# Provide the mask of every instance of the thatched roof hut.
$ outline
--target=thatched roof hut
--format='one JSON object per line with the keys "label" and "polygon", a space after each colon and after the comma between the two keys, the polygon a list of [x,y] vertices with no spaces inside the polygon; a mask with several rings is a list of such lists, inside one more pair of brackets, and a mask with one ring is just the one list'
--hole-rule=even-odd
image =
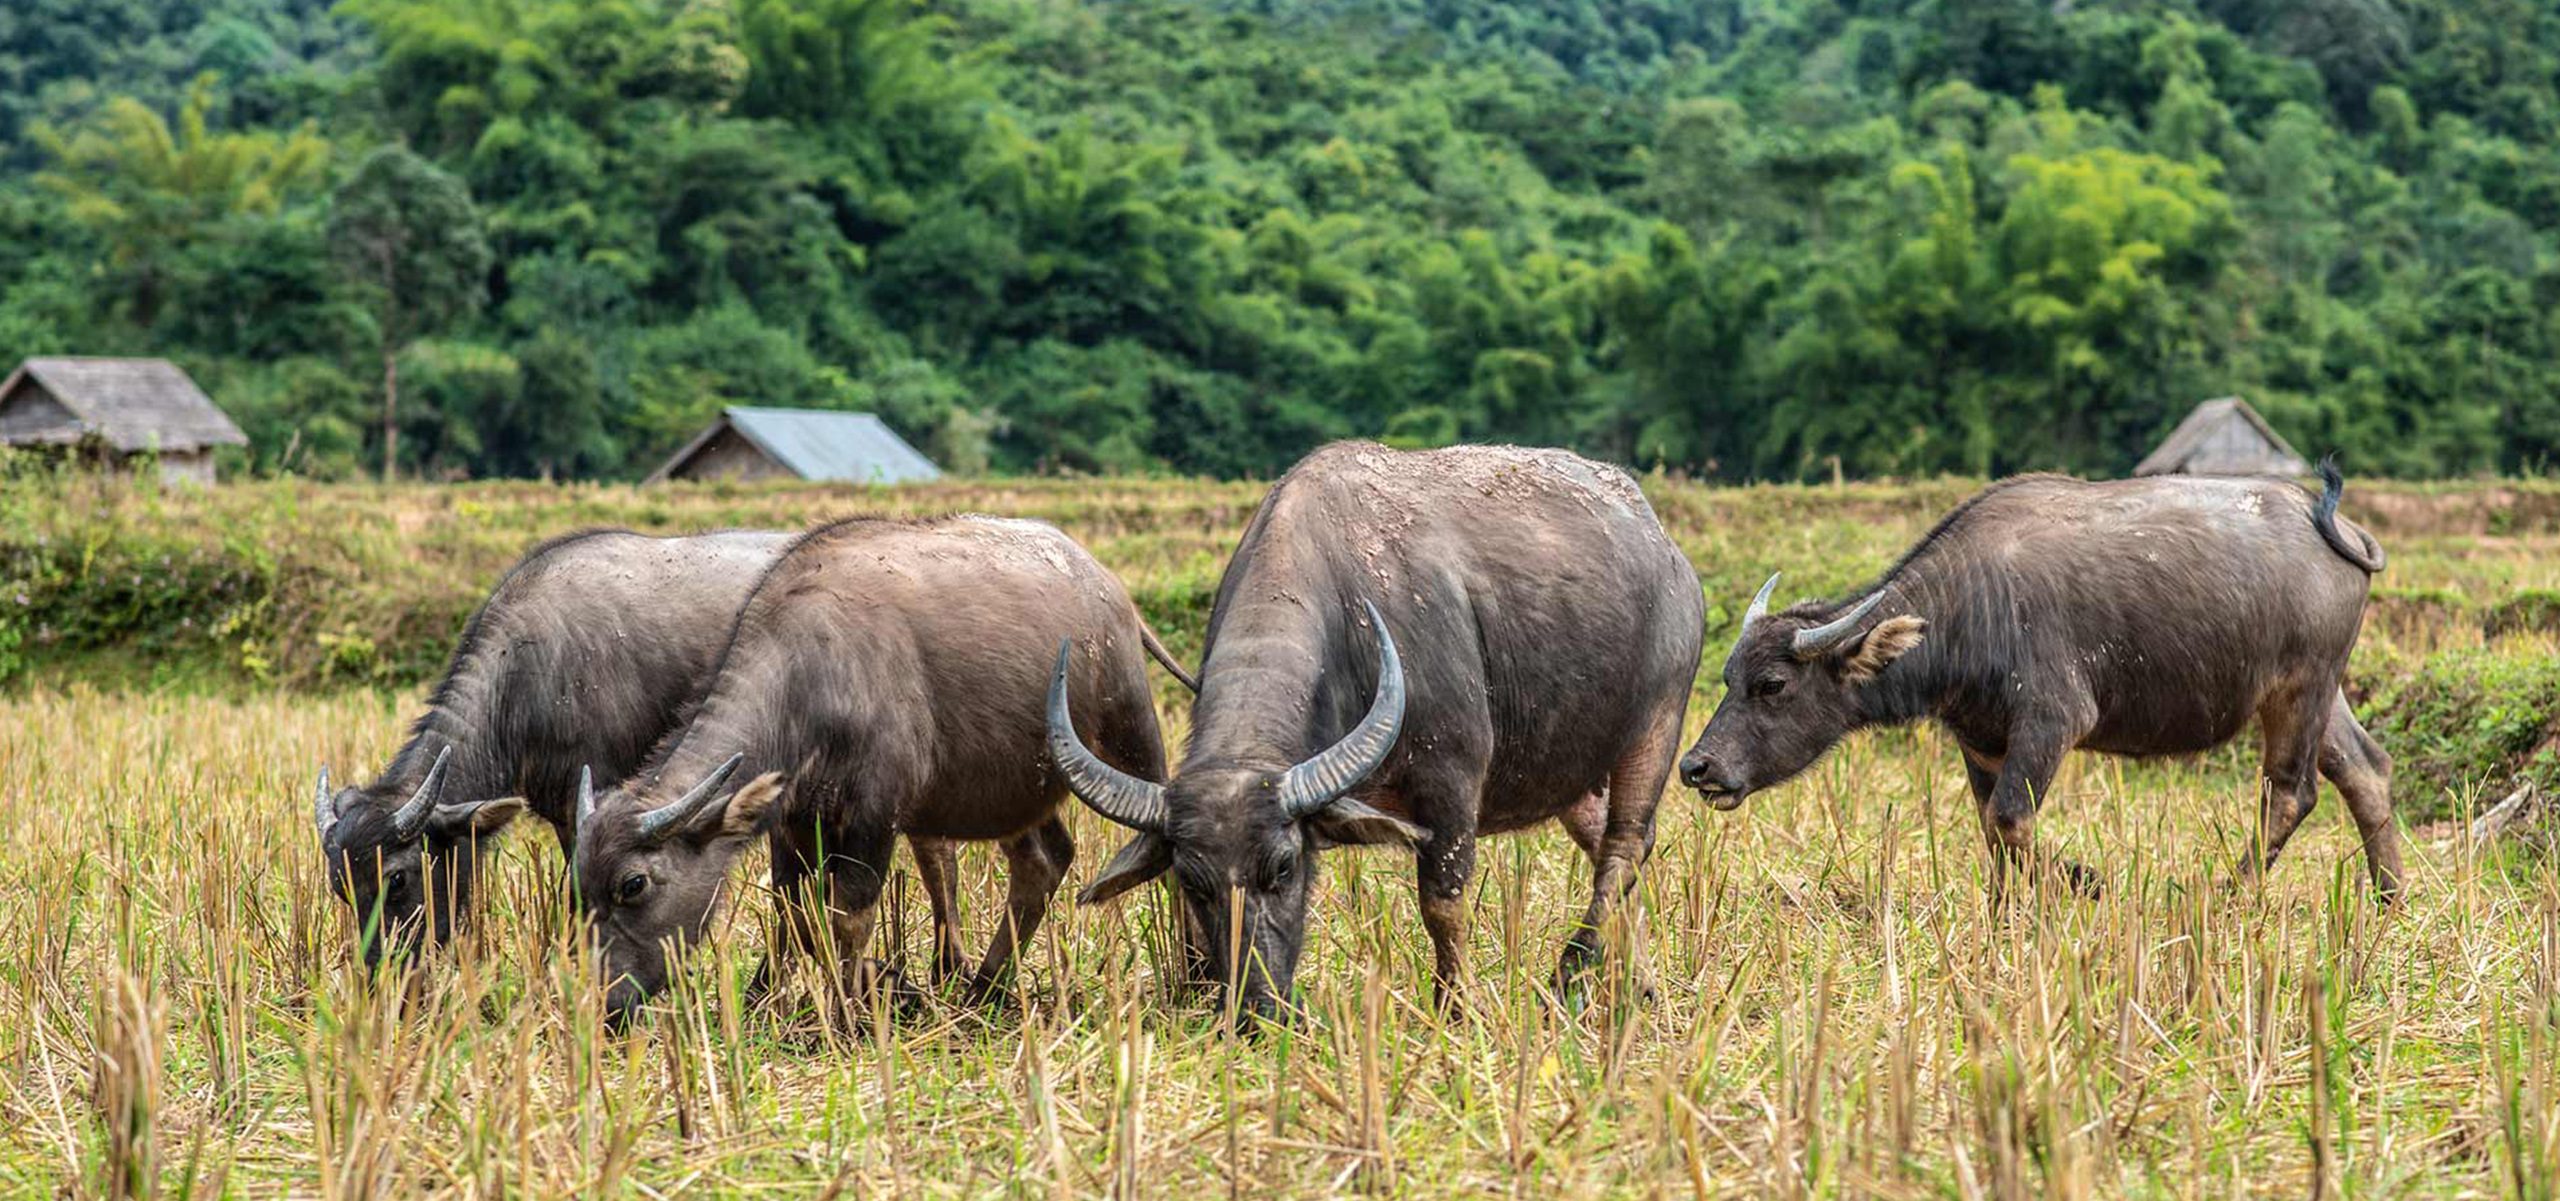
{"label": "thatched roof hut", "polygon": [[242,432],[181,369],[164,359],[43,357],[27,359],[0,384],[0,445],[64,447],[116,460],[156,454],[162,479],[210,484],[214,481],[213,447],[247,445]]}
{"label": "thatched roof hut", "polygon": [[2135,476],[2170,474],[2299,476],[2309,473],[2309,465],[2251,406],[2236,396],[2200,403],[2134,471]]}

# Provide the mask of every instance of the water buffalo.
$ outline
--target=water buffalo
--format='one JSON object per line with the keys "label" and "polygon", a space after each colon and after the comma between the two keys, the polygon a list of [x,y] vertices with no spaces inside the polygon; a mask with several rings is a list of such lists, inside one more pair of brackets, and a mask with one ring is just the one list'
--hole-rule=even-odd
{"label": "water buffalo", "polygon": [[[2317,800],[2317,772],[2337,784],[2360,830],[2373,884],[2385,899],[2397,897],[2402,873],[2389,799],[2390,759],[2352,715],[2339,685],[2383,551],[2369,534],[2335,517],[2343,483],[2327,462],[2318,498],[2284,480],[2170,477],[2101,482],[2031,475],[1997,483],[1956,508],[1878,580],[1845,598],[1766,612],[1774,576],[1752,602],[1722,673],[1726,692],[1703,734],[1681,762],[1682,779],[1720,809],[1799,774],[1851,730],[1934,717],[1960,746],[1992,859],[1991,900],[2001,901],[2009,868],[2028,857],[2033,818],[2066,751],[2077,748],[2133,757],[2196,753],[2224,744],[2255,716],[2263,748],[2262,828],[2239,870],[2248,877],[2267,867]],[[2096,874],[2058,858],[2050,863],[2071,886],[2094,895]]]}
{"label": "water buffalo", "polygon": [[313,807],[330,885],[360,915],[360,948],[367,964],[447,938],[472,901],[479,856],[497,831],[528,808],[547,822],[568,851],[577,779],[587,763],[616,779],[639,763],[711,667],[719,642],[754,583],[791,540],[781,533],[727,532],[662,539],[614,529],[558,537],[535,548],[508,572],[472,620],[410,735],[381,774],[368,784],[333,791],[323,767]]}
{"label": "water buffalo", "polygon": [[1654,814],[1669,772],[1700,655],[1703,601],[1696,578],[1626,474],[1562,451],[1476,446],[1415,453],[1350,442],[1313,453],[1272,488],[1245,532],[1215,596],[1189,748],[1169,785],[1132,777],[1086,751],[1076,733],[1082,705],[1053,687],[1050,744],[1079,798],[1136,833],[1083,895],[1100,902],[1169,870],[1244,1012],[1272,1017],[1292,986],[1318,850],[1333,844],[1391,844],[1416,851],[1421,909],[1435,948],[1435,982],[1445,1004],[1463,977],[1469,882],[1479,837],[1560,819],[1593,864],[1593,895],[1557,969],[1563,986],[1599,957],[1601,927],[1651,850]]}
{"label": "water buffalo", "polygon": [[[770,569],[747,602],[693,711],[617,789],[582,799],[575,868],[582,903],[596,931],[611,1018],[619,1024],[669,979],[669,950],[698,944],[748,837],[768,834],[779,914],[760,986],[779,980],[787,958],[832,945],[848,996],[859,999],[872,983],[865,953],[895,834],[952,841],[1000,841],[1010,862],[1009,915],[970,982],[979,993],[995,987],[1019,944],[1033,936],[1074,849],[1057,809],[1067,788],[1047,756],[1040,693],[1054,647],[1072,642],[1074,687],[1090,733],[1116,771],[1160,779],[1164,756],[1141,651],[1159,654],[1122,586],[1062,531],[1037,522],[970,516],[923,522],[854,519],[808,533]],[[821,903],[828,919],[822,935],[811,907]]]}

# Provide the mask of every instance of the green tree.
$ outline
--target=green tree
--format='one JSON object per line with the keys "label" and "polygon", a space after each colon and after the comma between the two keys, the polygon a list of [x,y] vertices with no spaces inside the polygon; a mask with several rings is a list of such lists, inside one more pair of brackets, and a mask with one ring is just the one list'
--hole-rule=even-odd
{"label": "green tree", "polygon": [[33,134],[53,162],[35,181],[61,198],[67,218],[95,235],[103,249],[117,300],[136,324],[147,326],[159,316],[172,255],[212,227],[237,217],[268,218],[324,181],[330,145],[307,123],[287,134],[264,130],[217,132],[210,128],[216,81],[210,74],[197,77],[179,110],[176,128],[141,102],[122,96],[108,102],[95,123],[69,134],[44,126]]}
{"label": "green tree", "polygon": [[387,481],[397,476],[399,426],[398,363],[401,352],[417,339],[434,334],[481,305],[491,258],[474,205],[462,182],[396,143],[371,151],[332,195],[328,230],[344,279],[363,305],[382,370],[382,477]]}

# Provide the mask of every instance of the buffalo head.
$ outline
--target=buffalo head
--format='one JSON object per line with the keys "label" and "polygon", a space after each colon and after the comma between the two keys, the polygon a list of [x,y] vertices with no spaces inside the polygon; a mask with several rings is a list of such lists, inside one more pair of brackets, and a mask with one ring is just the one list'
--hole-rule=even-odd
{"label": "buffalo head", "polygon": [[356,912],[360,955],[369,967],[378,966],[387,953],[405,958],[451,937],[475,890],[480,848],[526,809],[518,797],[447,803],[440,794],[451,746],[442,749],[426,774],[406,796],[378,785],[331,790],[327,768],[320,769],[313,814],[330,888]]}
{"label": "buffalo head", "polygon": [[1922,641],[1928,622],[1910,614],[1868,622],[1886,594],[1881,590],[1823,620],[1792,612],[1770,615],[1766,604],[1779,579],[1773,574],[1750,603],[1734,647],[1722,668],[1725,693],[1703,734],[1679,762],[1680,778],[1717,809],[1737,809],[1749,794],[1784,782],[1807,768],[1840,739],[1863,724],[1857,691]]}
{"label": "buffalo head", "polygon": [[729,870],[752,836],[759,834],[782,791],[782,776],[769,772],[730,792],[723,788],[744,757],[735,754],[679,797],[650,806],[636,780],[597,798],[590,773],[581,773],[575,864],[578,901],[592,929],[607,994],[607,1017],[616,1027],[627,1023],[643,1002],[668,984],[672,957],[698,944],[716,911]]}
{"label": "buffalo head", "polygon": [[1426,831],[1346,795],[1382,765],[1396,745],[1404,718],[1406,684],[1396,646],[1375,606],[1365,606],[1380,648],[1378,682],[1369,709],[1356,726],[1332,746],[1300,764],[1191,763],[1167,785],[1136,779],[1099,760],[1080,740],[1071,722],[1067,692],[1070,646],[1062,644],[1048,700],[1049,748],[1071,791],[1097,812],[1136,833],[1079,897],[1082,903],[1098,903],[1172,870],[1214,976],[1236,991],[1240,1011],[1256,1017],[1273,1017],[1290,992],[1305,933],[1306,910],[1319,849],[1335,844],[1417,845]]}

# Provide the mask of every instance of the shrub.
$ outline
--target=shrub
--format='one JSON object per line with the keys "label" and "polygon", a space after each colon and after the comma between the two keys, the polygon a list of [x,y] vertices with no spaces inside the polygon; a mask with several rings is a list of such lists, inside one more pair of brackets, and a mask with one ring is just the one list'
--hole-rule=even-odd
{"label": "shrub", "polygon": [[2503,654],[2493,649],[2467,648],[2433,654],[2409,669],[2366,681],[2372,689],[2362,708],[2371,732],[2396,758],[2395,799],[2403,819],[2415,823],[2457,815],[2459,798],[2508,788],[2520,776],[2549,788],[2560,775],[2560,660],[2540,654]]}

